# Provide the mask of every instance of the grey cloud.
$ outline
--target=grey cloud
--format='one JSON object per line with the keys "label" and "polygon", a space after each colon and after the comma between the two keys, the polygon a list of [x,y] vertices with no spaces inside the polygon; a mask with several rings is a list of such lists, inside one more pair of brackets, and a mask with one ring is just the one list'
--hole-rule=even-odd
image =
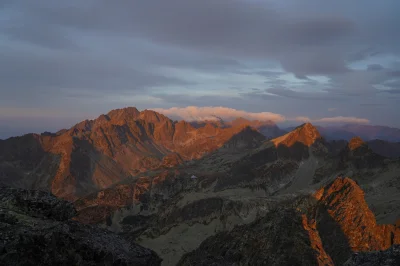
{"label": "grey cloud", "polygon": [[299,74],[297,74],[294,76],[298,79],[306,80],[310,80],[309,79],[307,76]]}
{"label": "grey cloud", "polygon": [[400,80],[397,76],[397,71],[392,69],[388,69],[378,64],[368,65],[366,70],[355,70],[344,73],[340,75],[332,75],[331,80],[330,87],[324,90],[328,92],[335,94],[340,94],[350,96],[370,96],[380,92],[376,86],[382,85],[386,86],[390,88],[396,88],[396,85],[400,84]]}
{"label": "grey cloud", "polygon": [[173,107],[178,106],[176,107],[196,106],[200,107],[209,106],[240,106],[240,102],[244,100],[241,97],[229,96],[205,95],[201,96],[192,96],[187,94],[159,93],[157,94],[152,94],[152,96],[163,100],[164,102],[160,107],[164,108]]}
{"label": "grey cloud", "polygon": [[[103,98],[112,95],[122,95],[128,92],[144,93],[151,88],[159,86],[174,85],[187,86],[192,83],[176,78],[154,73],[149,69],[132,66],[123,62],[112,60],[108,58],[94,57],[84,53],[49,53],[37,54],[14,51],[6,54],[1,54],[0,73],[0,91],[2,95],[0,99],[0,105],[7,106],[52,106],[56,108],[62,106],[70,106],[71,97],[81,102],[85,99]],[[73,103],[78,104],[74,99]]]}
{"label": "grey cloud", "polygon": [[361,103],[358,105],[368,107],[379,107],[385,105],[381,103]]}
{"label": "grey cloud", "polygon": [[282,57],[281,62],[283,67],[286,71],[291,72],[295,74],[300,77],[305,77],[308,75],[317,75],[338,74],[348,72],[349,70],[343,57],[339,52],[325,48],[313,49],[300,51],[298,50],[288,52]]}
{"label": "grey cloud", "polygon": [[298,100],[307,101],[345,101],[346,99],[337,95],[333,95],[327,92],[315,91],[300,91],[287,88],[279,85],[274,85],[276,86],[266,89],[262,90],[258,89],[245,92],[241,92],[239,95],[246,98],[259,99],[268,100],[279,101],[283,99],[288,99],[292,101]]}
{"label": "grey cloud", "polygon": [[400,79],[398,80],[391,80],[384,83],[384,85],[390,88],[395,89],[400,89]]}
{"label": "grey cloud", "polygon": [[[307,64],[307,56],[299,56],[292,61],[306,60],[301,64],[306,69],[307,65],[311,65],[311,73],[322,66],[322,72],[344,70],[343,61],[347,55],[343,49],[343,44],[347,45],[354,39],[362,44],[366,37],[360,36],[367,31],[369,40],[373,40],[370,31],[377,35],[395,33],[392,23],[398,18],[386,18],[382,21],[374,19],[374,27],[360,29],[365,22],[364,13],[356,4],[346,4],[349,10],[345,12],[337,7],[345,5],[343,1],[337,5],[332,5],[328,8],[316,2],[311,6],[309,1],[300,1],[306,6],[318,8],[325,12],[310,12],[306,7],[296,6],[296,11],[299,15],[277,9],[273,6],[257,2],[219,0],[189,1],[179,0],[163,1],[159,0],[147,1],[132,1],[124,0],[117,4],[105,0],[93,1],[83,1],[70,0],[67,5],[52,1],[42,1],[38,3],[25,2],[24,6],[20,7],[24,12],[26,21],[39,17],[48,25],[57,25],[61,27],[67,27],[83,31],[101,31],[111,35],[126,34],[144,37],[153,41],[177,45],[232,56],[270,57],[287,62],[283,64],[291,71],[298,70],[289,64],[290,58],[285,58],[286,52],[299,50],[303,54],[307,55],[316,50],[320,50],[319,55],[326,53],[324,60],[318,64],[311,58],[311,63]],[[360,47],[358,58],[363,58],[367,54],[372,54],[373,47],[368,47],[367,51]],[[26,32],[37,26],[26,23]],[[354,12],[363,15],[356,19]],[[360,38],[354,38],[353,34],[359,34]],[[343,38],[349,40],[343,43]],[[368,5],[373,6],[369,0]]]}
{"label": "grey cloud", "polygon": [[378,64],[372,64],[367,66],[367,70],[374,71],[379,71],[384,69],[384,67],[382,65]]}
{"label": "grey cloud", "polygon": [[137,89],[148,86],[154,86],[170,84],[188,84],[183,81],[159,75],[152,74],[148,71],[119,62],[108,60],[105,58],[92,57],[84,54],[59,54],[53,55],[49,54],[41,55],[37,55],[30,53],[23,54],[19,53],[10,53],[2,56],[2,61],[0,65],[0,83],[2,88],[6,88],[10,90],[29,87],[32,89],[45,88],[72,88],[91,89],[95,88],[99,90]]}
{"label": "grey cloud", "polygon": [[[22,18],[19,24],[5,25],[0,26],[0,31],[5,35],[11,40],[13,40],[31,43],[31,44],[53,49],[79,49],[74,40],[67,37],[68,35],[68,31],[62,27],[58,27],[52,24],[48,24],[42,21],[33,19],[33,21],[28,21],[24,22]],[[32,25],[28,29],[25,23]]]}
{"label": "grey cloud", "polygon": [[258,71],[254,73],[260,75],[270,78],[280,78],[278,77],[282,75],[285,74],[285,72],[273,71],[263,70],[265,71]]}
{"label": "grey cloud", "polygon": [[260,99],[265,101],[278,100],[279,100],[279,96],[276,95],[271,93],[266,93],[265,90],[261,90],[257,89],[258,90],[254,90],[246,92],[241,92],[239,95],[244,98],[255,99]]}
{"label": "grey cloud", "polygon": [[400,95],[400,89],[388,89],[390,90],[386,90],[383,92],[393,94],[398,95],[396,94]]}
{"label": "grey cloud", "polygon": [[367,59],[380,54],[380,52],[376,51],[375,48],[369,47],[367,48],[361,48],[359,49],[355,52],[350,52],[347,56],[347,60],[350,62],[355,62]]}
{"label": "grey cloud", "polygon": [[291,98],[295,99],[310,100],[315,100],[334,101],[339,100],[339,98],[330,94],[322,92],[304,92],[296,91],[294,90],[281,87],[273,87],[275,88],[271,88],[264,90],[268,93],[270,93],[279,96]]}
{"label": "grey cloud", "polygon": [[[38,36],[28,33],[37,31],[41,25],[50,25],[57,26],[62,29],[68,28],[83,31],[102,32],[113,37],[119,34],[140,36],[152,41],[181,46],[228,56],[250,57],[254,59],[267,58],[274,58],[283,62],[286,69],[300,75],[305,75],[296,71],[306,72],[309,65],[311,74],[317,72],[326,73],[346,70],[345,66],[334,56],[325,56],[325,60],[317,63],[315,59],[307,57],[317,48],[321,54],[329,55],[338,53],[337,49],[332,46],[332,42],[336,43],[354,31],[354,24],[351,19],[339,16],[319,16],[311,14],[304,16],[296,17],[284,13],[280,13],[265,5],[253,2],[220,0],[216,1],[209,0],[190,2],[182,0],[160,1],[121,1],[117,6],[114,2],[102,1],[69,1],[67,5],[52,1],[44,1],[27,4],[19,7],[24,12],[23,24],[25,28],[18,28],[16,32],[7,32],[6,34],[21,36],[35,43],[42,41],[47,46],[49,36]],[[59,43],[67,43],[63,36],[54,34],[52,29],[51,33],[52,43],[57,44],[56,37],[60,38]],[[301,50],[300,56],[295,53],[294,58],[286,57],[287,51]]]}

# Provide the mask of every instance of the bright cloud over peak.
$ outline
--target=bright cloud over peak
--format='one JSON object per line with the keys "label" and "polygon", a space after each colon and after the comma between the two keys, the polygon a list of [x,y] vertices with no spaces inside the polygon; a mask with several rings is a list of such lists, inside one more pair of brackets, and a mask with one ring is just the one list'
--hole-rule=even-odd
{"label": "bright cloud over peak", "polygon": [[269,112],[258,112],[258,113],[224,107],[203,107],[190,106],[186,107],[174,107],[167,109],[158,108],[152,109],[156,111],[172,117],[177,117],[184,120],[189,121],[215,120],[219,118],[227,120],[231,120],[240,117],[252,120],[268,121],[269,120],[277,123],[285,121],[287,119],[282,115],[278,114]]}
{"label": "bright cloud over peak", "polygon": [[160,108],[154,108],[154,110],[172,118],[182,119],[188,121],[193,121],[216,120],[220,118],[224,120],[231,120],[240,117],[251,120],[270,121],[277,123],[292,121],[301,122],[328,123],[334,124],[341,123],[368,124],[370,121],[364,118],[339,116],[335,117],[328,117],[313,119],[305,116],[301,116],[294,118],[289,118],[277,113],[267,112],[251,112],[225,107],[206,107],[188,106],[186,107],[174,107],[166,109]]}
{"label": "bright cloud over peak", "polygon": [[337,117],[333,117],[323,118],[315,120],[315,122],[326,123],[343,123],[360,124],[367,124],[371,122],[367,119],[354,117],[347,117],[339,116]]}

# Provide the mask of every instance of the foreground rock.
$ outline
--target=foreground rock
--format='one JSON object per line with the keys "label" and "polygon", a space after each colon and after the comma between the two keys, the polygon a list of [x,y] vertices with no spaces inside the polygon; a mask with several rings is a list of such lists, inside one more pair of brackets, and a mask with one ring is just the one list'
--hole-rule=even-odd
{"label": "foreground rock", "polygon": [[[212,265],[218,266],[229,265],[318,265],[314,249],[312,248],[308,233],[303,227],[301,216],[295,209],[289,208],[278,208],[271,211],[264,217],[251,224],[236,227],[230,232],[223,232],[209,238],[201,244],[198,249],[184,256],[178,264],[182,266],[197,265],[201,266]],[[295,204],[299,206],[307,203],[299,201]]]}
{"label": "foreground rock", "polygon": [[[202,243],[199,248],[185,255],[177,265],[343,265],[355,252],[370,252],[382,250],[386,250],[392,246],[400,244],[400,225],[378,225],[374,216],[364,199],[364,194],[356,182],[348,178],[338,178],[334,181],[311,196],[301,196],[294,200],[283,202],[265,216],[248,225],[237,226],[231,232],[223,232],[209,238]],[[350,264],[348,265],[398,265],[398,264]],[[381,252],[371,256],[383,256]]]}
{"label": "foreground rock", "polygon": [[348,260],[343,266],[395,266],[400,265],[400,245],[395,245],[389,249],[384,251],[361,253],[354,254],[351,259]]}
{"label": "foreground rock", "polygon": [[0,265],[131,265],[160,265],[161,260],[154,252],[135,244],[131,243],[108,231],[89,225],[83,225],[77,222],[69,220],[77,213],[71,204],[58,199],[52,195],[45,192],[6,188],[2,187],[0,191]]}

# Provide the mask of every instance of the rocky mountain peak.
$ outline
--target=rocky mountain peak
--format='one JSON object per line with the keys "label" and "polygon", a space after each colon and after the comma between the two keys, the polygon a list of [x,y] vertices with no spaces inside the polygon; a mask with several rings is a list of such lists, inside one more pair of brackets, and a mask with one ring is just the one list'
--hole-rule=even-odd
{"label": "rocky mountain peak", "polygon": [[147,109],[139,113],[139,118],[151,123],[157,123],[164,122],[170,120],[170,119],[163,115],[152,110],[147,110]]}
{"label": "rocky mountain peak", "polygon": [[110,119],[115,120],[130,120],[130,119],[138,117],[138,116],[140,113],[137,108],[133,107],[125,107],[127,108],[115,109],[110,111],[107,115]]}
{"label": "rocky mountain peak", "polygon": [[348,146],[351,151],[352,151],[364,145],[366,145],[366,144],[361,138],[357,136],[358,137],[354,137],[349,141]]}
{"label": "rocky mountain peak", "polygon": [[306,123],[296,128],[292,131],[286,134],[285,135],[272,140],[275,145],[275,146],[282,145],[280,144],[285,145],[289,147],[295,144],[296,142],[301,143],[307,146],[311,146],[316,140],[321,138],[321,136],[316,127],[315,127],[310,123]]}
{"label": "rocky mountain peak", "polygon": [[243,129],[236,134],[231,137],[226,143],[224,143],[223,147],[228,148],[254,148],[258,146],[264,141],[265,141],[265,138],[261,133],[249,126],[245,126]]}
{"label": "rocky mountain peak", "polygon": [[316,133],[319,135],[319,133],[316,127],[310,123],[308,122],[309,123],[305,123],[297,127],[296,129],[301,130],[303,130]]}
{"label": "rocky mountain peak", "polygon": [[231,123],[233,126],[240,125],[245,125],[243,124],[250,125],[251,123],[251,121],[242,117],[239,117],[231,121]]}
{"label": "rocky mountain peak", "polygon": [[389,248],[391,245],[400,243],[400,228],[395,225],[381,225],[377,223],[374,215],[364,198],[364,192],[357,184],[354,180],[346,177],[345,178],[339,177],[325,187],[317,191],[314,196],[324,207],[331,218],[336,222],[340,229],[346,237],[349,246],[353,252],[364,251],[384,250]]}

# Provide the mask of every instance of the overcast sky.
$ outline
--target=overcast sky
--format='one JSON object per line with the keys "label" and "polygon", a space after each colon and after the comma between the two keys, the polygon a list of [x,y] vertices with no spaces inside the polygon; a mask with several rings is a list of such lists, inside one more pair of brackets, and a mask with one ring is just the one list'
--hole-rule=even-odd
{"label": "overcast sky", "polygon": [[396,0],[339,0],[331,1],[309,0],[200,0],[127,0],[113,1],[99,0],[37,1],[0,0],[0,138],[16,134],[66,128],[86,118],[92,119],[112,109],[135,105],[139,109],[156,109],[171,116],[178,116],[189,119],[191,114],[196,118],[239,113],[250,118],[268,118],[280,123],[294,123],[304,121],[338,123],[367,123],[400,127],[399,113],[400,87],[400,1]]}

